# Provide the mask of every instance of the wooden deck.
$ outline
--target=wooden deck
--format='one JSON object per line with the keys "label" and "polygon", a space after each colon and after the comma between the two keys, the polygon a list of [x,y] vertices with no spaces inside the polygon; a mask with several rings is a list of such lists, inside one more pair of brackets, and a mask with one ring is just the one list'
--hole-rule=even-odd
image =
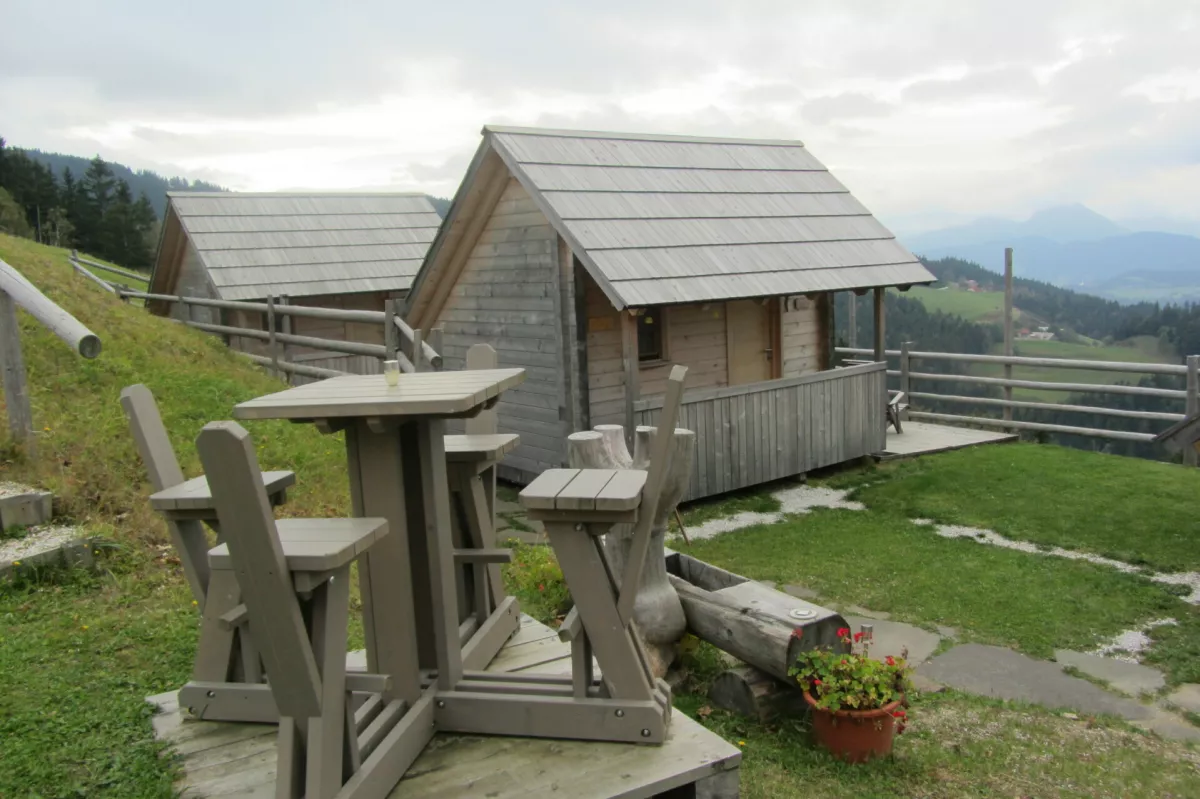
{"label": "wooden deck", "polygon": [[[673,799],[737,799],[741,751],[676,710],[666,742],[661,746],[443,734],[436,736],[391,795],[394,799],[454,799],[485,796],[495,799],[612,799],[639,799],[667,794]],[[147,698],[160,712],[152,719],[156,737],[169,742],[182,759],[183,777],[178,787],[184,797],[274,797],[276,726],[187,720],[177,704],[175,691]],[[487,669],[500,672],[570,673],[570,648],[549,628],[523,615],[521,628]],[[362,651],[348,655],[348,666],[365,668]]]}
{"label": "wooden deck", "polygon": [[1018,436],[1004,433],[925,423],[914,421],[904,421],[902,425],[904,432],[898,435],[892,427],[888,427],[885,450],[879,454],[881,460],[903,458],[985,444],[1003,443],[1017,440]]}

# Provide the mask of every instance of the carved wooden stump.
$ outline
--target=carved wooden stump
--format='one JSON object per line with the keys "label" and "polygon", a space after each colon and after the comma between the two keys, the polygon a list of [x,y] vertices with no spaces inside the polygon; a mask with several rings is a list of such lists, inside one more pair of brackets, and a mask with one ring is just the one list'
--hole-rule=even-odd
{"label": "carved wooden stump", "polygon": [[[655,513],[647,559],[643,566],[642,578],[633,613],[635,623],[645,643],[649,660],[656,677],[663,677],[675,658],[677,644],[686,631],[686,620],[680,600],[668,578],[665,565],[664,543],[669,521],[686,490],[691,474],[695,445],[694,431],[676,428],[671,463]],[[657,431],[655,427],[639,426],[635,432],[633,457],[628,453],[622,425],[597,425],[594,430],[572,434],[568,438],[569,465],[573,468],[591,468],[612,469],[647,468],[653,439]],[[618,581],[623,573],[632,541],[633,525],[615,525],[605,538],[604,547]]]}

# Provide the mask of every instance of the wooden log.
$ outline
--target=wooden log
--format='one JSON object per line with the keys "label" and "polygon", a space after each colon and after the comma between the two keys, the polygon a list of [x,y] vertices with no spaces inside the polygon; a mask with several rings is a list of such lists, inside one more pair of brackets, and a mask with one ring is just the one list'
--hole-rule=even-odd
{"label": "wooden log", "polygon": [[714,706],[747,717],[763,721],[783,715],[792,715],[803,709],[804,703],[799,691],[791,690],[795,683],[788,684],[753,666],[743,666],[727,670],[716,677],[709,689],[708,698]]}
{"label": "wooden log", "polygon": [[22,308],[84,358],[96,358],[101,352],[101,342],[99,338],[72,316],[48,298],[13,267],[0,260],[0,289],[9,295],[14,303]]}
{"label": "wooden log", "polygon": [[[677,645],[686,630],[686,619],[679,601],[667,578],[665,562],[665,537],[668,521],[687,488],[694,458],[695,434],[691,431],[676,428],[670,464],[655,513],[647,556],[642,569],[641,582],[634,605],[633,618],[643,637],[655,676],[662,678],[675,658]],[[629,456],[622,425],[599,425],[594,431],[575,433],[568,437],[569,464],[574,468],[601,468],[608,469],[647,468],[656,428],[641,426],[636,430],[634,458]],[[604,547],[617,579],[625,572],[632,543],[633,524],[615,525],[605,537]]]}
{"label": "wooden log", "polygon": [[[755,582],[747,581],[716,590],[708,590],[670,573],[669,579],[679,598],[685,614],[689,631],[749,664],[755,666],[782,681],[788,681],[788,671],[800,653],[818,647],[827,647],[839,651],[846,651],[835,631],[848,625],[841,615],[781,593]],[[809,619],[796,619],[789,614],[796,608],[814,610],[815,614]],[[736,579],[746,579],[723,573]],[[672,555],[681,559],[687,556]]]}

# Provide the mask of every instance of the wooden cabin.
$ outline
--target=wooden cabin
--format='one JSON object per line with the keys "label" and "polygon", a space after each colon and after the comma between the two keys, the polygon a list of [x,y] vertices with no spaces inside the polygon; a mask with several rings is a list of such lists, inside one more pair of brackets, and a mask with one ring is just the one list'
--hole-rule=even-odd
{"label": "wooden cabin", "polygon": [[414,328],[444,327],[443,354],[448,368],[460,368],[467,346],[484,341],[497,349],[501,365],[527,368],[527,382],[500,398],[500,428],[521,434],[521,447],[505,462],[504,477],[522,481],[566,461],[565,436],[601,423],[653,424],[671,363],[689,366],[681,425],[697,430],[698,453],[688,498],[712,495],[846,461],[884,449],[886,374],[882,362],[833,370],[833,292],[874,292],[881,335],[884,288],[931,282],[934,278],[801,143],[490,127],[415,280],[406,304],[406,318]]}
{"label": "wooden cabin", "polygon": [[[219,193],[169,192],[168,204],[149,292],[224,300],[263,302],[270,295],[280,302],[337,309],[383,311],[385,300],[404,298],[442,220],[426,195],[408,193]],[[297,317],[290,320],[291,333],[321,338],[383,344],[383,326]],[[195,321],[266,330],[265,314],[194,306],[185,311],[178,303],[149,302],[151,312],[182,317],[186,312]],[[376,358],[292,348],[290,360],[344,371],[371,373],[380,369]],[[233,336],[229,345],[244,351],[265,354],[266,342]],[[280,315],[275,323],[281,331],[285,323]]]}

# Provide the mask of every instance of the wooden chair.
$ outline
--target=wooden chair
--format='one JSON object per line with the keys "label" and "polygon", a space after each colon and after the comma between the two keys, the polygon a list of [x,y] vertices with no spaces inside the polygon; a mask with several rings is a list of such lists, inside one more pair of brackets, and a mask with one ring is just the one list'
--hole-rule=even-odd
{"label": "wooden chair", "polygon": [[[154,397],[146,386],[137,383],[122,390],[120,401],[129,422],[132,435],[155,492],[150,498],[151,506],[165,518],[171,540],[203,620],[193,668],[193,680],[209,683],[257,681],[262,677],[257,648],[250,639],[236,581],[227,575],[214,581],[211,576],[208,555],[210,543],[203,524],[219,531],[219,520],[206,476],[185,480],[164,426]],[[270,471],[261,475],[270,503],[275,506],[286,501],[286,491],[296,480],[292,471]],[[215,720],[246,721],[271,719],[209,716]]]}
{"label": "wooden chair", "polygon": [[[459,620],[473,636],[464,647],[463,664],[465,669],[483,669],[493,658],[500,647],[519,628],[520,618],[517,612],[505,614],[502,629],[496,630],[486,639],[474,640],[474,634],[506,600],[499,564],[495,559],[465,559],[467,551],[495,550],[495,507],[496,473],[500,460],[517,447],[520,438],[514,434],[499,434],[495,409],[486,409],[475,417],[467,419],[465,435],[445,435],[448,484],[451,492],[453,536],[456,549],[463,556],[456,565],[459,612]],[[466,369],[492,369],[498,366],[497,354],[489,344],[475,344],[466,353]]]}
{"label": "wooden chair", "polygon": [[895,429],[898,434],[902,433],[902,416],[909,406],[906,400],[905,392],[899,391],[892,395],[886,407],[886,412],[887,420]]}
{"label": "wooden chair", "polygon": [[[649,545],[654,516],[670,465],[673,435],[654,435],[648,470],[556,469],[546,471],[521,492],[520,498],[530,517],[543,521],[575,605],[560,630],[560,637],[572,643],[572,692],[581,701],[600,698],[637,706],[638,721],[633,735],[615,723],[608,725],[602,738],[660,744],[665,736],[671,708],[671,694],[666,684],[655,678],[633,620],[633,610]],[[599,538],[616,523],[635,521],[633,541],[623,575],[616,575]],[[666,398],[658,420],[658,431],[675,430],[687,368],[675,365],[668,380]],[[597,684],[592,671],[593,653],[603,677]]]}
{"label": "wooden chair", "polygon": [[[406,711],[404,700],[386,701],[391,684],[386,676],[345,673],[351,563],[388,532],[386,520],[377,518],[274,520],[249,433],[234,422],[206,424],[196,444],[210,480],[217,512],[226,541],[208,554],[213,574],[235,574],[269,679],[269,685],[235,689],[223,684],[211,687],[212,702],[234,703],[268,690],[279,712],[276,797],[315,799],[385,797],[399,779],[385,761],[395,752],[385,742]],[[370,695],[360,704],[353,698],[356,692]]]}

